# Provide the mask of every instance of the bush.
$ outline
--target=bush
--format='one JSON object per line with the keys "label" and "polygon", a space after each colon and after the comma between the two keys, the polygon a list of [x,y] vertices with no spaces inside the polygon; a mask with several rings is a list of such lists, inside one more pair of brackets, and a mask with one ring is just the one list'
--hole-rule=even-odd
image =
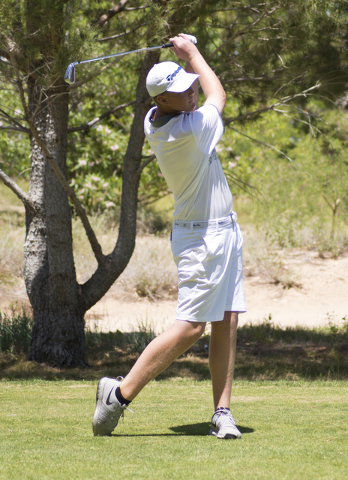
{"label": "bush", "polygon": [[22,313],[18,313],[13,309],[8,313],[0,313],[0,352],[5,352],[9,351],[13,353],[28,353],[31,341],[31,334],[33,323],[32,317],[23,309]]}
{"label": "bush", "polygon": [[131,332],[124,333],[120,331],[104,333],[105,332],[99,332],[97,327],[93,330],[87,328],[85,332],[85,343],[87,348],[96,348],[100,350],[109,349],[113,350],[116,349],[124,349],[131,353],[136,353],[140,354],[146,347],[156,336],[155,332],[151,324],[147,321],[143,323],[139,323],[138,329]]}

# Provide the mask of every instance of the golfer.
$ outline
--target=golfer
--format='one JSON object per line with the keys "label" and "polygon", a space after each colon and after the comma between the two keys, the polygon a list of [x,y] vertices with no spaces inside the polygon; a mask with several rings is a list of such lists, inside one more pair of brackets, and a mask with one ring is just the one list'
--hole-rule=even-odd
{"label": "golfer", "polygon": [[[110,435],[127,406],[148,383],[164,370],[200,338],[204,331],[207,322],[211,322],[211,336],[209,348],[209,364],[212,381],[214,409],[210,432],[218,438],[240,438],[241,434],[230,412],[230,403],[236,348],[238,313],[246,311],[244,296],[242,272],[242,236],[232,208],[232,196],[215,149],[224,129],[221,117],[225,104],[226,96],[220,81],[205,61],[196,46],[181,34],[171,39],[176,56],[186,62],[186,69],[173,62],[163,62],[155,65],[148,74],[146,83],[148,91],[156,106],[147,113],[144,125],[146,136],[157,158],[161,171],[174,195],[175,203],[174,221],[171,237],[171,247],[178,271],[178,303],[176,319],[172,327],[157,337],[148,345],[126,377],[114,379],[104,377],[99,381],[97,391],[97,404],[92,423],[94,435]],[[198,78],[206,99],[203,107],[197,108],[198,94]]]}

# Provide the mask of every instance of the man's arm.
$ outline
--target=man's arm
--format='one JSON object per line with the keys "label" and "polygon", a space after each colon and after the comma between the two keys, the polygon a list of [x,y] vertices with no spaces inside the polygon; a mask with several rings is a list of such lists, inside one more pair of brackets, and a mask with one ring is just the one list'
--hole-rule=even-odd
{"label": "man's arm", "polygon": [[206,62],[195,45],[185,38],[185,34],[181,34],[169,40],[173,43],[174,51],[177,57],[187,62],[186,66],[190,65],[193,71],[190,73],[195,73],[200,75],[199,80],[206,99],[205,104],[212,104],[216,106],[221,115],[223,111],[226,101],[226,94],[217,76],[216,75]]}

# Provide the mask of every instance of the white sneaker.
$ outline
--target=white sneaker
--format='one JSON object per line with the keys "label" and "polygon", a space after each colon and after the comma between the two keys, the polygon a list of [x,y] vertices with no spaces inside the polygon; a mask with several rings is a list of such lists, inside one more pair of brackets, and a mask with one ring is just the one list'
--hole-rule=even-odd
{"label": "white sneaker", "polygon": [[115,395],[116,390],[121,384],[122,377],[118,377],[115,379],[104,377],[99,380],[96,397],[96,407],[93,418],[92,424],[94,436],[98,435],[103,436],[110,435],[117,425],[120,417],[124,415],[124,411],[127,407],[126,405],[122,405],[117,399]]}
{"label": "white sneaker", "polygon": [[241,438],[241,433],[236,426],[235,423],[236,420],[233,418],[229,409],[223,407],[219,407],[215,412],[211,420],[211,425],[210,434],[214,435],[218,438],[223,439],[237,438]]}

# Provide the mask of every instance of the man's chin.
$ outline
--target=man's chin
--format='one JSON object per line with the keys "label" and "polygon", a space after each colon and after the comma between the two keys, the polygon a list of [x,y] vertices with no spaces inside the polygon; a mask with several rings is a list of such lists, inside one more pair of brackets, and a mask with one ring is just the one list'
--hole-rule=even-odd
{"label": "man's chin", "polygon": [[191,104],[187,107],[188,108],[184,110],[185,113],[189,113],[195,111],[196,109],[196,105],[197,104],[193,103]]}

